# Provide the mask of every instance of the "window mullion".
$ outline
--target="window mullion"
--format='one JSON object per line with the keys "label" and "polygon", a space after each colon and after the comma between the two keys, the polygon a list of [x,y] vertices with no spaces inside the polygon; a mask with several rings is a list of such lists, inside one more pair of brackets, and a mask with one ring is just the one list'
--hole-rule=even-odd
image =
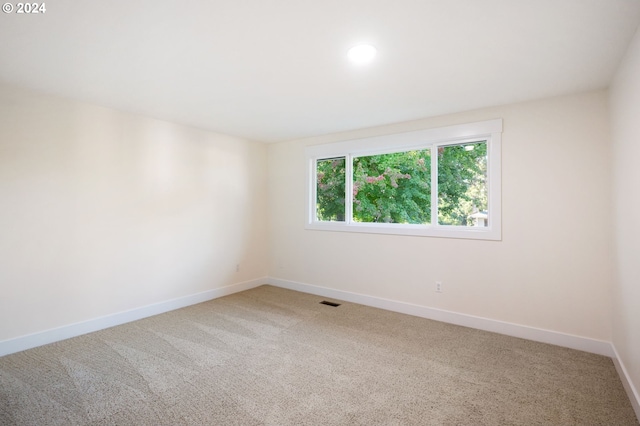
{"label": "window mullion", "polygon": [[432,145],[431,150],[431,185],[430,183],[431,191],[431,224],[438,226],[438,145]]}
{"label": "window mullion", "polygon": [[353,157],[350,153],[345,156],[345,163],[346,168],[345,173],[345,224],[353,224],[353,166]]}

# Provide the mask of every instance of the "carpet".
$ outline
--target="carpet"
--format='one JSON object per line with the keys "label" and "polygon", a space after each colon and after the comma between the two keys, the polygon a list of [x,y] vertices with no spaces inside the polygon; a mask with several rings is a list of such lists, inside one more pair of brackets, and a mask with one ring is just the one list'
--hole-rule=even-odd
{"label": "carpet", "polygon": [[244,292],[0,358],[0,425],[503,425],[638,425],[637,421],[611,359],[601,356],[344,302],[336,307],[321,304],[322,297],[263,285]]}

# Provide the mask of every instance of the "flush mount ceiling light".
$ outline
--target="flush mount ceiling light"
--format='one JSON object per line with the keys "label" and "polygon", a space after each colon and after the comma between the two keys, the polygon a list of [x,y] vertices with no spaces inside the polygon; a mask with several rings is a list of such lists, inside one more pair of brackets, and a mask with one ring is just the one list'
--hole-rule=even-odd
{"label": "flush mount ceiling light", "polygon": [[350,61],[355,64],[365,64],[371,62],[376,55],[377,51],[375,47],[371,45],[365,44],[357,45],[349,49],[347,55]]}

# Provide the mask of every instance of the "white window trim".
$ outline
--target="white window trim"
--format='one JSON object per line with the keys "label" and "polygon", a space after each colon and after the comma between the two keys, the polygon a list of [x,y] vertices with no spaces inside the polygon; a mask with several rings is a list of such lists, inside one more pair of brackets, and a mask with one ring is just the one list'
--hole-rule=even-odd
{"label": "white window trim", "polygon": [[[486,121],[359,139],[306,147],[306,157],[308,165],[306,191],[306,213],[305,228],[312,230],[339,231],[454,238],[492,240],[501,240],[501,148],[502,118]],[[434,223],[427,225],[352,222],[352,203],[346,201],[345,210],[346,222],[317,221],[316,216],[316,160],[334,157],[346,157],[346,194],[352,194],[352,157],[380,154],[439,146],[452,145],[475,140],[486,140],[488,147],[488,203],[489,227],[461,227]],[[431,185],[433,189],[431,194],[437,194],[437,176],[435,167],[432,167]],[[437,200],[432,200],[432,218],[436,218]],[[436,161],[432,154],[432,162]]]}

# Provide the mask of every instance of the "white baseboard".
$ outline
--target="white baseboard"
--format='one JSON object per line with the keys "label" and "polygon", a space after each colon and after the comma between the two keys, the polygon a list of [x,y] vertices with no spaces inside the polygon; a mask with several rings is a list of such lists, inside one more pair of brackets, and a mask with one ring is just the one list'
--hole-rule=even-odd
{"label": "white baseboard", "polygon": [[[606,356],[616,359],[616,354],[610,342],[603,341],[484,318],[382,298],[270,277],[257,279],[234,284],[200,293],[137,308],[16,338],[0,341],[0,356],[9,354],[122,324],[250,289],[267,283],[279,287],[336,299],[430,319],[526,339],[575,349]],[[635,397],[637,402],[637,392],[632,387]]]}
{"label": "white baseboard", "polygon": [[608,342],[547,330],[520,325],[433,308],[392,300],[302,283],[269,277],[267,283],[279,287],[336,299],[439,321],[453,324],[502,334],[579,350],[600,355],[611,357],[615,356],[612,345]]}
{"label": "white baseboard", "polygon": [[633,384],[625,366],[620,357],[614,345],[612,345],[614,353],[613,360],[614,364],[626,392],[629,398],[636,415],[636,416],[640,421],[640,394]]}
{"label": "white baseboard", "polygon": [[32,334],[6,340],[0,342],[0,356],[6,355],[43,345],[130,322],[214,299],[260,286],[267,283],[267,277],[243,282],[211,290],[121,312]]}
{"label": "white baseboard", "polygon": [[308,284],[270,277],[264,277],[158,303],[32,334],[11,339],[0,341],[0,356],[6,355],[47,344],[156,315],[250,289],[266,284],[329,298],[341,300],[434,320],[560,346],[611,357],[636,414],[640,420],[640,395],[631,380],[614,346],[608,342],[500,321],[397,301]]}

